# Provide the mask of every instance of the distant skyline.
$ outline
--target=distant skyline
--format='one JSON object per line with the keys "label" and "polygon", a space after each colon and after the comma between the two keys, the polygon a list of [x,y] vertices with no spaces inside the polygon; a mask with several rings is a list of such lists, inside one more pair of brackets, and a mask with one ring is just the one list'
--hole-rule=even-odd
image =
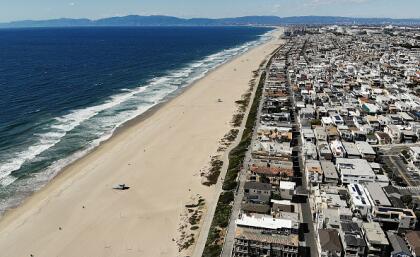
{"label": "distant skyline", "polygon": [[32,19],[37,20],[61,18],[82,18],[97,19],[114,16],[137,15],[167,15],[185,18],[201,17],[212,18],[233,17],[253,15],[273,15],[282,17],[314,15],[327,16],[364,17],[415,18],[420,18],[420,0],[414,0],[213,0],[209,1],[201,0],[87,0],[39,0],[35,1],[21,0],[0,0],[0,22],[5,22]]}

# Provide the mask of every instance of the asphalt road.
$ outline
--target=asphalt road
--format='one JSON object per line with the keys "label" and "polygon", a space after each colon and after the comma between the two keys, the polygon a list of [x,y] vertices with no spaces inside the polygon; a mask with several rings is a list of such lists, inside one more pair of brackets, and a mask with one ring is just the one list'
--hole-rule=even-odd
{"label": "asphalt road", "polygon": [[[314,228],[313,217],[310,207],[309,203],[309,199],[307,196],[306,202],[301,204],[302,218],[303,223],[307,224],[308,230],[305,234],[305,245],[309,250],[311,257],[319,257],[318,250]],[[302,175],[302,186],[305,192],[308,193],[308,187],[307,178],[304,167],[304,160],[302,154],[298,154],[299,164],[299,168]],[[301,131],[301,125],[299,121],[300,120],[296,109],[294,109],[294,125]],[[292,106],[295,107],[295,98],[294,93],[291,86],[290,78],[288,81],[290,86],[291,98],[292,102]],[[299,149],[302,149],[303,144],[302,139],[299,132],[297,135],[298,145]],[[307,256],[307,252],[300,254],[303,256]]]}
{"label": "asphalt road", "polygon": [[416,177],[415,173],[412,172],[408,170],[406,165],[401,159],[401,157],[388,155],[389,156],[384,156],[382,157],[386,165],[399,175],[399,176],[403,178],[404,182],[409,186],[419,186],[420,184],[419,177]]}

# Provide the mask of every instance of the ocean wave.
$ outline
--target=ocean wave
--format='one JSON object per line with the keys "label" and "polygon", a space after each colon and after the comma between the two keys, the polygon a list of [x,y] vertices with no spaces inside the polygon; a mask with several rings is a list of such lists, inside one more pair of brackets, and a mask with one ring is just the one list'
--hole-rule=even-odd
{"label": "ocean wave", "polygon": [[35,134],[36,142],[26,149],[7,158],[7,161],[0,165],[0,185],[4,187],[11,186],[18,179],[13,173],[21,169],[24,164],[32,161],[48,151],[52,152],[50,156],[54,157],[54,147],[66,140],[66,136],[78,129],[82,131],[90,131],[91,140],[80,149],[75,151],[69,156],[55,160],[45,169],[26,178],[26,181],[19,181],[22,185],[15,185],[20,187],[21,193],[14,196],[15,201],[8,199],[0,203],[0,211],[14,205],[16,201],[22,201],[21,196],[27,194],[26,190],[37,190],[54,177],[66,166],[85,155],[104,141],[110,138],[118,127],[130,120],[142,114],[157,104],[166,101],[168,97],[179,89],[187,86],[216,68],[230,60],[234,57],[245,52],[249,49],[265,42],[271,37],[270,32],[261,36],[259,40],[251,42],[207,56],[200,61],[196,61],[176,70],[168,71],[166,75],[154,78],[134,89],[123,89],[117,94],[110,97],[102,103],[92,106],[71,111],[67,114],[55,118],[43,129],[44,133]]}

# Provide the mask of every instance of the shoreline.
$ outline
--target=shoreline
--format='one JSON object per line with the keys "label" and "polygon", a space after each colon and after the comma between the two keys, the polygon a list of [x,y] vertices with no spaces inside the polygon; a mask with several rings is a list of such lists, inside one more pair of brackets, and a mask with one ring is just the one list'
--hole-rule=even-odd
{"label": "shoreline", "polygon": [[[270,38],[264,42],[257,40],[258,44],[252,46],[243,52],[238,54],[224,62],[214,67],[203,74],[203,76],[170,93],[166,96],[158,103],[152,106],[142,113],[124,122],[115,128],[113,132],[105,140],[101,141],[98,145],[94,146],[90,149],[82,149],[72,154],[76,155],[81,151],[82,155],[73,159],[63,166],[59,168],[59,170],[56,175],[49,179],[47,183],[30,193],[30,195],[25,197],[23,201],[19,202],[16,206],[7,209],[0,214],[0,221],[4,218],[11,212],[18,208],[31,198],[35,194],[43,190],[64,172],[75,163],[89,156],[93,152],[104,145],[114,137],[120,133],[124,133],[125,130],[145,120],[151,116],[161,108],[168,104],[176,98],[183,94],[206,77],[214,72],[221,67],[230,63],[253,49],[262,45],[271,40]],[[276,31],[276,27],[269,27],[274,29],[260,36],[268,36],[272,37],[272,34]],[[66,157],[71,157],[71,155]]]}
{"label": "shoreline", "polygon": [[[20,228],[27,223],[30,222],[29,220],[35,216],[42,216],[43,209],[48,207],[50,202],[60,198],[62,194],[70,192],[72,194],[79,194],[73,190],[73,184],[84,184],[80,181],[90,176],[97,176],[104,180],[108,180],[110,179],[103,174],[92,175],[92,174],[86,170],[93,170],[98,171],[97,167],[92,167],[92,159],[100,164],[101,164],[100,160],[108,161],[104,154],[114,153],[115,147],[113,144],[120,144],[129,140],[131,136],[142,137],[138,135],[140,130],[136,131],[137,127],[146,128],[153,125],[156,130],[160,130],[159,126],[154,123],[150,125],[152,117],[153,117],[159,121],[158,115],[160,115],[171,107],[178,107],[176,106],[180,101],[182,104],[182,97],[186,98],[187,94],[194,94],[190,91],[200,91],[196,87],[201,86],[201,91],[205,90],[201,84],[205,84],[207,80],[220,70],[222,70],[233,63],[238,62],[243,57],[259,48],[262,48],[274,40],[272,39],[259,45],[251,48],[244,52],[236,56],[212,70],[206,73],[203,77],[198,79],[187,86],[179,90],[163,102],[152,107],[140,115],[126,122],[121,126],[115,130],[111,137],[101,143],[81,158],[68,165],[44,187],[30,196],[18,207],[7,211],[0,220],[0,231],[6,230],[10,227]],[[196,186],[195,191],[207,199],[214,189],[203,186]],[[189,179],[195,183],[197,182],[196,175]],[[241,95],[232,95],[233,98],[237,100]],[[0,249],[1,249],[8,244],[3,245],[4,242],[0,242]],[[128,166],[130,166],[132,161],[137,159],[129,159]],[[143,144],[145,154],[146,150],[150,150],[145,147],[148,144]],[[180,106],[182,110],[188,111],[188,108]],[[225,124],[221,127],[229,127],[231,124]],[[234,103],[230,103],[229,107],[235,107]],[[249,71],[249,74],[245,75],[246,77],[250,76],[252,71]],[[216,143],[212,142],[212,144],[217,146],[219,138]],[[6,235],[9,233],[14,233],[14,230],[10,230]],[[106,152],[107,148],[111,148],[110,152]],[[167,123],[176,125],[176,119],[173,123]],[[138,154],[136,149],[133,154],[134,155]],[[54,252],[54,249],[51,249],[48,253]],[[108,182],[106,185],[112,184],[114,182]],[[142,139],[148,142],[148,138]],[[112,194],[120,194],[113,191]],[[183,195],[184,201],[188,201]],[[207,154],[212,154],[216,149],[213,151]],[[31,226],[36,226],[36,224],[31,224]],[[83,199],[83,196],[77,199]],[[125,200],[116,197],[122,201]],[[94,253],[93,256],[99,256]],[[200,105],[196,108],[200,109]],[[197,113],[201,113],[199,109]],[[203,155],[199,158],[203,159]],[[209,156],[205,156],[206,160]],[[56,207],[53,211],[57,211]],[[254,64],[259,66],[259,63]],[[86,207],[83,204],[83,209]],[[37,209],[34,211],[34,206]],[[245,87],[248,86],[246,82]],[[137,133],[131,135],[130,133]],[[169,252],[173,251],[172,248]],[[216,98],[211,101],[215,101]],[[70,254],[69,256],[75,256]],[[121,167],[117,165],[116,167]]]}
{"label": "shoreline", "polygon": [[[264,42],[260,43],[251,47],[245,51],[236,55],[232,58],[206,72],[202,77],[195,80],[185,86],[180,88],[166,96],[163,101],[153,106],[148,109],[143,113],[123,123],[122,125],[117,127],[110,138],[104,141],[100,144],[104,143],[119,133],[123,132],[127,128],[136,124],[143,121],[152,115],[161,108],[162,108],[178,97],[183,94],[195,85],[208,76],[215,72],[220,68],[234,61],[247,53],[260,46],[263,45],[272,40],[272,38]],[[273,28],[273,30],[269,31],[271,37],[273,33],[278,30],[278,27],[268,26],[269,28]]]}

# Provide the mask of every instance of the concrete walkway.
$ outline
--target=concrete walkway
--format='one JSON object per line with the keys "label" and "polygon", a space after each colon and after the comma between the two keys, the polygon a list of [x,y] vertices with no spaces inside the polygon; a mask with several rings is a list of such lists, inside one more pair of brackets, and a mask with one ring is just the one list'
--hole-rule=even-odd
{"label": "concrete walkway", "polygon": [[[229,222],[228,228],[223,247],[221,257],[230,257],[233,249],[235,233],[236,224],[235,223],[236,218],[238,217],[240,212],[242,200],[244,196],[244,185],[246,181],[246,168],[242,168],[238,176],[238,187],[235,196],[231,216]],[[247,167],[250,165],[251,157],[250,149],[247,150],[245,157],[243,167]],[[257,116],[257,120],[260,115],[262,106],[262,101],[260,101]],[[256,135],[256,131],[254,128],[251,143],[255,141]],[[260,82],[261,76],[258,82]],[[250,102],[250,107],[252,104]],[[262,70],[259,71],[262,73]],[[267,70],[267,66],[265,69]]]}
{"label": "concrete walkway", "polygon": [[[228,167],[229,163],[229,155],[230,151],[234,148],[240,143],[245,127],[246,121],[248,117],[252,104],[260,79],[260,76],[256,81],[250,100],[250,102],[246,110],[241,126],[238,128],[239,132],[235,140],[225,151],[222,158],[223,164],[219,178],[215,186],[217,191],[216,192],[214,200],[208,207],[203,223],[200,230],[201,231],[198,238],[193,252],[192,257],[201,257],[203,253],[211,225],[215,212],[217,205],[219,195],[223,192],[222,185],[227,172]],[[237,197],[235,195],[235,200]]]}

